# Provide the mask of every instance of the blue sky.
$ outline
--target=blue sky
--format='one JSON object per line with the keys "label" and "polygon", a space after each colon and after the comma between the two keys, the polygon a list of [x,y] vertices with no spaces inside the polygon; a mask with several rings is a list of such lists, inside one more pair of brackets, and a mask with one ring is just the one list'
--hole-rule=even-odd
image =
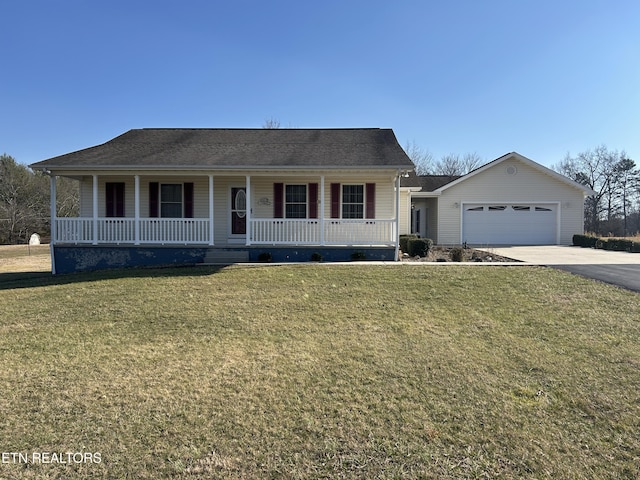
{"label": "blue sky", "polygon": [[623,149],[640,165],[640,3],[636,0],[461,0],[441,1],[365,0],[282,1],[46,0],[20,1],[0,0],[0,150],[26,164],[104,142],[134,127],[211,127],[260,128],[267,119],[277,119],[284,128],[392,127],[403,147],[410,141],[430,151],[435,158],[450,153],[475,152],[487,162],[513,150],[548,166],[565,157],[604,144],[611,149]]}

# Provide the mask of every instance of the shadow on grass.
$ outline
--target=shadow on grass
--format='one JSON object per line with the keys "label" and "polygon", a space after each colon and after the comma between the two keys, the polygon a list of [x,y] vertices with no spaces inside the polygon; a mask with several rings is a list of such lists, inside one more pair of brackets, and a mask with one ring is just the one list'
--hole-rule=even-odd
{"label": "shadow on grass", "polygon": [[121,278],[148,278],[200,276],[205,276],[217,273],[227,267],[221,266],[176,266],[174,267],[161,267],[105,270],[59,275],[53,275],[49,272],[30,272],[0,273],[0,290],[54,286]]}

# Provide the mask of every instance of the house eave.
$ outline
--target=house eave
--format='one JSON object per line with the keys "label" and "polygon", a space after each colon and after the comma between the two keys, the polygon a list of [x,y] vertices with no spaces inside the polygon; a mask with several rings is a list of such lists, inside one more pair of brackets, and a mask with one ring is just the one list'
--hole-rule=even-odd
{"label": "house eave", "polygon": [[197,171],[210,172],[220,171],[223,172],[253,172],[257,173],[268,172],[323,171],[370,171],[370,170],[395,172],[413,171],[414,165],[389,165],[385,166],[375,165],[368,165],[358,166],[354,165],[334,166],[304,166],[300,165],[284,166],[219,166],[197,165],[174,166],[160,165],[147,165],[141,166],[119,165],[81,166],[72,166],[66,165],[62,166],[50,165],[45,166],[33,164],[29,167],[35,170],[49,172],[84,172],[88,173],[95,172],[111,171],[128,172],[142,172],[157,171],[174,172],[174,173],[186,171],[193,172]]}
{"label": "house eave", "polygon": [[411,197],[414,198],[433,198],[438,197],[442,194],[441,193],[437,191],[428,192],[422,191],[411,191]]}

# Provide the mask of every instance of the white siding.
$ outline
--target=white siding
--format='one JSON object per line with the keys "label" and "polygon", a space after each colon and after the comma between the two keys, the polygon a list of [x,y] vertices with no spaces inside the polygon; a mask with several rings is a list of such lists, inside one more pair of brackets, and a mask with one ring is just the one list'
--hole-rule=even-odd
{"label": "white siding", "polygon": [[405,189],[401,188],[400,193],[399,225],[399,234],[404,235],[412,233],[411,230],[411,200],[410,191]]}
{"label": "white siding", "polygon": [[92,199],[93,183],[92,177],[83,176],[80,182],[79,187],[80,196],[79,200],[80,204],[80,210],[79,217],[92,217]]}
{"label": "white siding", "polygon": [[[558,202],[560,208],[559,214],[560,228],[559,244],[571,244],[572,235],[583,231],[583,209],[584,197],[582,192],[512,157],[445,190],[438,200],[438,244],[461,244],[462,203],[485,203],[489,202],[518,203]],[[517,169],[516,175],[509,175],[506,169],[511,166]]]}
{"label": "white siding", "polygon": [[[326,175],[324,197],[325,201],[324,216],[329,219],[331,212],[331,183],[357,184],[376,183],[376,219],[393,219],[395,215],[395,182],[392,175],[375,174],[371,176],[348,174],[341,175]],[[167,183],[194,183],[194,218],[209,218],[209,175],[174,175],[146,174],[140,176],[140,218],[149,217],[149,186],[150,182]],[[251,175],[251,218],[272,218],[274,213],[273,183],[298,184],[321,183],[321,175],[277,176]],[[229,243],[231,228],[230,219],[231,187],[246,187],[246,175],[228,176],[214,175],[214,241],[217,246]],[[125,217],[135,217],[135,180],[133,175],[105,175],[98,175],[98,217],[106,216],[105,186],[106,182],[125,182]],[[93,176],[84,176],[80,182],[80,216],[91,218],[93,201]],[[405,196],[404,203],[406,209],[409,201]],[[318,192],[318,203],[322,193]]]}

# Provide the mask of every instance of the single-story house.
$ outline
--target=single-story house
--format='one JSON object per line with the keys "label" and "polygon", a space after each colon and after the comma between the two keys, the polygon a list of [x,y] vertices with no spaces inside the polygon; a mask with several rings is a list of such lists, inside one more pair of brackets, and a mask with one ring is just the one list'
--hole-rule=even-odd
{"label": "single-story house", "polygon": [[571,244],[573,234],[583,233],[585,197],[595,193],[590,189],[513,151],[502,156],[462,176],[418,176],[414,174],[402,179],[401,210],[408,213],[401,217],[400,234],[414,233],[432,239],[436,244],[445,245],[526,245]]}
{"label": "single-story house", "polygon": [[[51,177],[51,232],[52,272],[57,273],[130,266],[256,261],[267,258],[276,261],[307,261],[321,258],[330,262],[354,259],[397,260],[400,235],[414,233],[443,245],[570,244],[572,235],[583,232],[583,198],[593,191],[513,151],[461,177],[419,176],[391,129],[362,129],[133,129],[103,144],[31,164]],[[80,215],[76,218],[56,217],[56,178],[60,175],[78,180],[80,187]]]}
{"label": "single-story house", "polygon": [[[51,177],[51,232],[52,272],[60,273],[127,266],[255,261],[267,258],[277,261],[305,261],[321,258],[330,262],[358,258],[393,260],[397,258],[400,216],[400,180],[415,168],[390,129],[156,129],[131,130],[103,144],[34,163],[31,168],[46,172]],[[80,215],[76,218],[57,218],[56,213],[56,178],[60,176],[76,179],[80,186]]]}

